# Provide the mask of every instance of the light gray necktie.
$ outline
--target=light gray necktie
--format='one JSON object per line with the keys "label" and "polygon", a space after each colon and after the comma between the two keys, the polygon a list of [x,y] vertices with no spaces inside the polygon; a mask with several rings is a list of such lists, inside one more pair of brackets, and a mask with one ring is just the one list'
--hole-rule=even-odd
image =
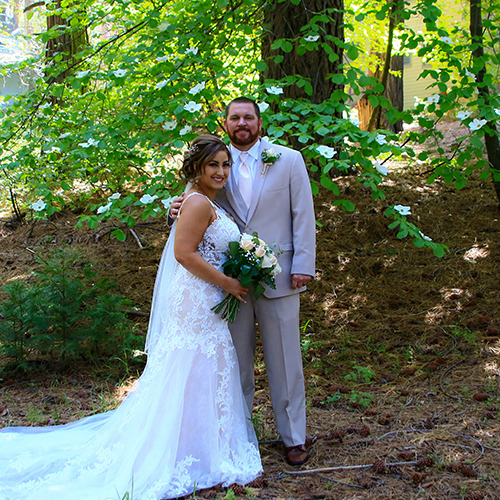
{"label": "light gray necktie", "polygon": [[245,203],[249,208],[250,206],[252,195],[253,182],[251,172],[249,166],[245,163],[249,155],[248,152],[241,152],[240,155],[241,163],[239,169],[239,177],[238,184],[240,192]]}

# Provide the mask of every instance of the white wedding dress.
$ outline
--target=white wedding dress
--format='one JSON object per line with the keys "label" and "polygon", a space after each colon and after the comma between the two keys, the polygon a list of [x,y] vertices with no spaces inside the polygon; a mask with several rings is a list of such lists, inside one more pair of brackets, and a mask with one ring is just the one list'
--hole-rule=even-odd
{"label": "white wedding dress", "polygon": [[[232,483],[246,484],[259,476],[262,470],[258,447],[241,391],[237,358],[226,322],[209,310],[225,296],[221,289],[194,276],[173,259],[173,234],[163,254],[155,288],[152,315],[148,332],[148,361],[135,389],[116,410],[88,417],[70,424],[44,428],[5,428],[0,431],[0,500],[120,500],[125,497],[131,500],[156,500],[179,497],[221,483],[227,486]],[[220,269],[227,257],[228,243],[239,239],[239,230],[220,208],[216,208],[217,218],[207,229],[197,251],[213,266]]]}

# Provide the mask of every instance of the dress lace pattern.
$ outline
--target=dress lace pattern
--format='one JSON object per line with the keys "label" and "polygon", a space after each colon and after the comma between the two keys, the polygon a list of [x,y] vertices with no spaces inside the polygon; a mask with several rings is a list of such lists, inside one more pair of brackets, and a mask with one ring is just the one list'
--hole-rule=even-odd
{"label": "dress lace pattern", "polygon": [[[149,353],[148,362],[134,390],[116,410],[88,417],[70,424],[46,428],[5,428],[0,431],[0,500],[115,500],[129,493],[134,500],[157,500],[179,497],[216,484],[248,483],[261,473],[261,464],[256,439],[248,417],[241,389],[236,355],[227,324],[209,309],[223,299],[224,292],[218,287],[198,278],[177,264],[170,284],[165,295],[157,298],[165,303],[159,327],[152,333],[157,339],[156,347]],[[240,239],[237,225],[216,206],[216,219],[207,229],[198,248],[198,254],[219,270],[227,258],[228,242]]]}

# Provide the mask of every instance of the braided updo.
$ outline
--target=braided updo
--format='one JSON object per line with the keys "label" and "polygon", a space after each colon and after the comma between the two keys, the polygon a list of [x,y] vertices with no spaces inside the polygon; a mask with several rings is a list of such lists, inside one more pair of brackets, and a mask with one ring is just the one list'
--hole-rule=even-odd
{"label": "braided updo", "polygon": [[192,141],[191,145],[185,153],[183,164],[180,170],[181,175],[187,180],[192,181],[203,174],[203,169],[204,165],[214,158],[218,152],[223,151],[227,153],[230,165],[232,164],[231,155],[227,146],[217,137],[210,135],[200,135]]}

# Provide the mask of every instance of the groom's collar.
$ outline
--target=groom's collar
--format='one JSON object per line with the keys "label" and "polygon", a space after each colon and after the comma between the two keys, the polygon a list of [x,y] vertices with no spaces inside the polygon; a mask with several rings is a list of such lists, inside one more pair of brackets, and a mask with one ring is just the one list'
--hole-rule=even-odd
{"label": "groom's collar", "polygon": [[[259,138],[257,142],[247,151],[250,156],[256,160],[260,159],[259,158],[259,152],[261,144],[261,139]],[[237,159],[242,151],[240,150],[232,144],[230,144],[230,151],[234,161],[235,160]]]}

